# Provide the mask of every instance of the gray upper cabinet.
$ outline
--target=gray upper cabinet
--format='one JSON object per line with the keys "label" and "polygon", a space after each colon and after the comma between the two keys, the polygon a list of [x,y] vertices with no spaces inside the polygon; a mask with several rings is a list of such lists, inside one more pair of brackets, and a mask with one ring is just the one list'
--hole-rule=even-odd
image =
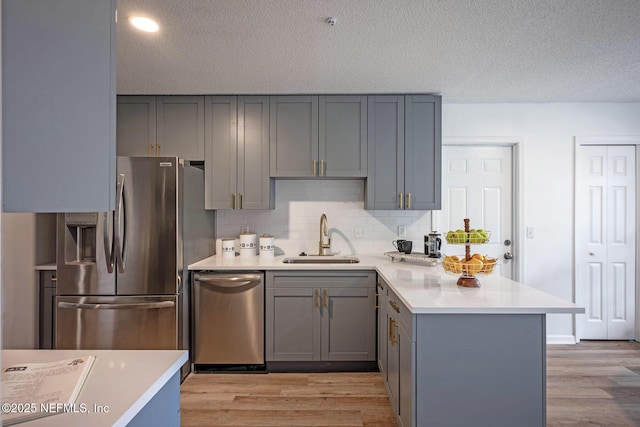
{"label": "gray upper cabinet", "polygon": [[361,271],[331,271],[313,272],[291,271],[282,272],[268,271],[266,277],[266,361],[375,361],[376,349],[376,326],[374,300],[375,288],[375,272]]}
{"label": "gray upper cabinet", "polygon": [[205,208],[210,209],[269,209],[274,207],[275,199],[274,184],[269,175],[269,98],[262,96],[207,96],[205,106]]}
{"label": "gray upper cabinet", "polygon": [[50,1],[36,0],[3,0],[2,5],[2,110],[3,135],[2,160],[3,210],[9,212],[72,212],[113,210],[115,203],[115,33],[115,0],[91,0],[87,1],[65,0]]}
{"label": "gray upper cabinet", "polygon": [[204,124],[204,96],[159,96],[157,104],[157,131],[156,156],[176,156],[189,160],[204,160],[205,125]]}
{"label": "gray upper cabinet", "polygon": [[407,95],[405,96],[370,96],[368,100],[368,135],[369,143],[368,160],[369,170],[367,183],[365,208],[386,210],[405,209],[416,209],[425,210],[440,209],[441,193],[441,97],[430,95]]}
{"label": "gray upper cabinet", "polygon": [[367,177],[367,96],[271,96],[270,168],[272,177],[334,177],[338,178]]}
{"label": "gray upper cabinet", "polygon": [[317,174],[318,162],[317,156],[318,150],[318,96],[271,96],[270,101],[270,176],[275,177],[312,177]]}
{"label": "gray upper cabinet", "polygon": [[318,176],[335,177],[367,177],[367,96],[319,96],[319,133]]}
{"label": "gray upper cabinet", "polygon": [[176,156],[189,160],[204,160],[205,125],[204,96],[117,96],[117,153],[121,156]]}
{"label": "gray upper cabinet", "polygon": [[430,95],[406,95],[405,100],[405,138],[404,157],[405,173],[404,177],[405,209],[429,210],[441,208],[441,164],[442,160],[441,149],[442,145],[441,126],[441,97]]}
{"label": "gray upper cabinet", "polygon": [[156,133],[157,128],[156,123],[157,108],[155,96],[117,96],[117,110],[116,133],[117,154],[120,156],[148,156],[155,155]]}

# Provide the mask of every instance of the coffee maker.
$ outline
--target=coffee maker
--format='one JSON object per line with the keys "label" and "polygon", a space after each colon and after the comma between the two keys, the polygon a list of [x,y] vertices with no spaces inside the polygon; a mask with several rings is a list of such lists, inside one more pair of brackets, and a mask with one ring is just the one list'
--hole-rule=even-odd
{"label": "coffee maker", "polygon": [[440,251],[442,242],[441,235],[436,231],[432,231],[432,232],[424,236],[424,251],[427,256],[431,258],[439,258],[442,256]]}

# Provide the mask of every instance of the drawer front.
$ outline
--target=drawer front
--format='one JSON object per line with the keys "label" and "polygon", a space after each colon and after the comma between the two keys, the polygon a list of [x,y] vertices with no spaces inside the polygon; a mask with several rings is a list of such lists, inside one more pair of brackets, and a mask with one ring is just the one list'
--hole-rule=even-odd
{"label": "drawer front", "polygon": [[387,304],[386,308],[390,315],[398,320],[409,334],[412,341],[415,341],[415,318],[413,315],[393,291],[392,289],[387,289]]}

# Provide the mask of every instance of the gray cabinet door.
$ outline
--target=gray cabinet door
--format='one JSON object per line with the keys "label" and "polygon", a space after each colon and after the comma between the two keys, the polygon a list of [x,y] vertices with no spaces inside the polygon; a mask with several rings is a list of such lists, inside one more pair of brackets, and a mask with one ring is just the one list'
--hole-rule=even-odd
{"label": "gray cabinet door", "polygon": [[387,389],[392,409],[397,418],[399,411],[399,399],[400,377],[400,354],[398,338],[398,319],[393,317],[392,312],[388,310],[387,323],[388,330],[387,339],[388,344],[387,355]]}
{"label": "gray cabinet door", "polygon": [[204,96],[159,96],[157,108],[157,139],[155,156],[176,156],[188,160],[204,160],[204,149],[205,133],[204,116]]}
{"label": "gray cabinet door", "polygon": [[405,146],[404,153],[405,175],[404,181],[405,203],[405,208],[422,210],[441,209],[441,97],[426,95],[406,95],[405,100]]}
{"label": "gray cabinet door", "polygon": [[269,176],[269,96],[239,96],[238,101],[238,133],[237,156],[237,191],[239,199],[238,207],[242,209],[265,209],[274,208],[275,197],[274,182]]}
{"label": "gray cabinet door", "polygon": [[337,177],[367,177],[367,96],[319,96],[319,131],[318,176]]}
{"label": "gray cabinet door", "polygon": [[275,198],[274,183],[269,176],[269,98],[261,96],[207,96],[205,103],[205,133],[206,137],[205,152],[205,209],[269,209],[274,207]]}
{"label": "gray cabinet door", "polygon": [[366,186],[366,192],[365,209],[389,210],[400,209],[400,193],[404,192],[404,100],[404,96],[368,96],[368,176]]}
{"label": "gray cabinet door", "polygon": [[411,337],[400,321],[397,325],[397,345],[399,366],[398,371],[397,418],[401,427],[409,427],[415,425],[414,421],[415,377],[415,343],[411,341]]}
{"label": "gray cabinet door", "polygon": [[266,339],[266,361],[375,361],[376,331],[374,297],[376,272],[364,271],[288,271],[284,272],[268,271],[266,275],[266,323],[265,327]]}
{"label": "gray cabinet door", "polygon": [[383,282],[378,284],[377,291],[378,291],[377,302],[378,311],[377,312],[377,347],[378,367],[385,383],[388,383],[387,361],[388,339],[388,317],[385,305],[387,304],[384,289],[385,284]]}
{"label": "gray cabinet door", "polygon": [[314,161],[318,168],[318,96],[271,96],[270,101],[270,176],[275,177],[314,177]]}
{"label": "gray cabinet door", "polygon": [[3,211],[10,212],[84,212],[113,210],[115,203],[115,68],[116,36],[115,15],[116,1],[38,0],[4,0],[2,4],[2,120],[3,130],[2,153],[2,195]]}
{"label": "gray cabinet door", "polygon": [[375,361],[375,341],[376,333],[374,296],[375,290],[371,288],[346,288],[336,288],[322,289],[323,303],[321,307],[321,345],[322,360],[335,361]]}
{"label": "gray cabinet door", "polygon": [[405,209],[414,209],[425,210],[440,209],[441,197],[441,97],[429,95],[408,95],[404,96],[369,96],[368,117],[368,134],[369,144],[368,164],[369,168],[366,193],[365,208],[386,210]]}
{"label": "gray cabinet door", "polygon": [[118,96],[117,101],[116,140],[118,156],[146,156],[155,155],[156,133],[156,96]]}
{"label": "gray cabinet door", "polygon": [[234,209],[236,205],[237,141],[237,96],[207,96],[205,104],[205,209]]}
{"label": "gray cabinet door", "polygon": [[320,330],[319,289],[310,287],[306,288],[283,288],[267,289],[266,294],[266,347],[265,356],[267,361],[315,361],[320,360]]}

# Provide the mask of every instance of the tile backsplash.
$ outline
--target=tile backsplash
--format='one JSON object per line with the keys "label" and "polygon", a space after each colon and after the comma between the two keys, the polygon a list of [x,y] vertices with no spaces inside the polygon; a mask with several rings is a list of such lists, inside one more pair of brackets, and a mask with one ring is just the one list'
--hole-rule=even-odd
{"label": "tile backsplash", "polygon": [[276,254],[298,255],[301,251],[310,254],[318,254],[320,217],[323,212],[327,215],[331,245],[330,253],[343,255],[362,254],[379,254],[395,250],[391,242],[398,238],[398,226],[404,226],[406,231],[405,239],[413,241],[413,252],[423,252],[424,248],[423,243],[424,235],[431,231],[431,211],[400,210],[396,211],[380,210],[364,210],[364,180],[276,180],[276,201],[274,210],[219,210],[216,215],[217,245],[217,253],[220,248],[220,238],[238,237],[241,227],[247,226],[259,235],[270,234],[275,236]]}

